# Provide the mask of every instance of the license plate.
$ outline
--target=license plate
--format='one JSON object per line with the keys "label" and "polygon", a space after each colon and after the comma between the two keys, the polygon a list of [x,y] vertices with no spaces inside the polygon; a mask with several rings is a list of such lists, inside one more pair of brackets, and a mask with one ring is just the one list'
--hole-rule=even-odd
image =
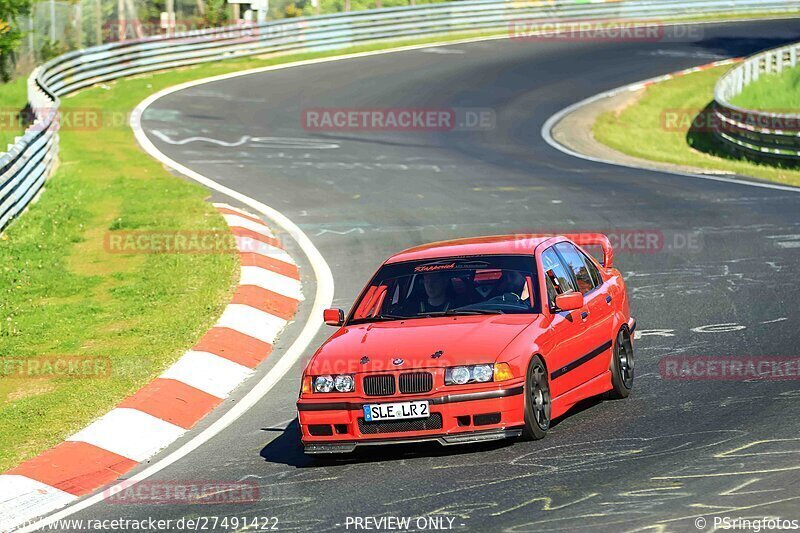
{"label": "license plate", "polygon": [[394,420],[416,418],[425,418],[429,417],[429,401],[411,401],[408,402],[373,404],[364,405],[363,408],[365,420],[368,422],[386,420]]}

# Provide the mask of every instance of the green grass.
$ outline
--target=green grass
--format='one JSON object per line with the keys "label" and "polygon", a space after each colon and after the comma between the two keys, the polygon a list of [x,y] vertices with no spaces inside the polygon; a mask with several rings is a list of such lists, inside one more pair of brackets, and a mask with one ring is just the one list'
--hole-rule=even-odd
{"label": "green grass", "polygon": [[800,171],[763,164],[730,155],[704,127],[690,131],[693,118],[713,100],[713,87],[717,80],[729,67],[725,66],[687,75],[649,86],[639,100],[621,111],[606,112],[599,116],[593,127],[593,134],[597,140],[623,153],[645,159],[712,170],[729,171],[739,174],[787,184],[800,185]]}
{"label": "green grass", "polygon": [[27,83],[25,78],[18,78],[8,83],[0,84],[0,152],[4,152],[8,144],[13,144],[16,137],[24,133],[24,125],[20,120],[19,113],[25,106],[27,102]]}
{"label": "green grass", "polygon": [[746,86],[741,94],[732,99],[733,104],[747,109],[770,110],[795,114],[800,112],[800,68],[796,67],[784,71],[779,74],[762,75],[757,81]]}
{"label": "green grass", "polygon": [[[5,379],[0,382],[0,472],[64,439],[157,375],[200,337],[222,310],[229,297],[238,265],[235,254],[176,254],[120,255],[107,253],[103,248],[104,235],[110,230],[210,230],[227,228],[224,221],[205,200],[209,193],[201,187],[175,178],[139,151],[128,128],[104,128],[98,131],[61,131],[60,165],[37,204],[10,226],[0,239],[0,285],[4,294],[0,300],[0,356],[7,361],[36,356],[108,355],[112,364],[112,376],[102,379]],[[115,91],[91,90],[63,101],[63,112],[101,107],[108,113],[123,113],[149,91],[142,80],[134,80]]]}

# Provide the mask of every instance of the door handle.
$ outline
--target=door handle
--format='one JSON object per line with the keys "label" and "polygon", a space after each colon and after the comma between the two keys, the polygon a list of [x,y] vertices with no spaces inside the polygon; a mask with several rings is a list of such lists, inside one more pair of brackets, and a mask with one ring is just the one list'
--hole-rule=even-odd
{"label": "door handle", "polygon": [[581,317],[584,321],[589,315],[589,312],[587,311],[583,311],[585,312],[581,312]]}
{"label": "door handle", "polygon": [[606,303],[610,304],[612,300],[612,297],[609,295],[608,294],[605,298]]}

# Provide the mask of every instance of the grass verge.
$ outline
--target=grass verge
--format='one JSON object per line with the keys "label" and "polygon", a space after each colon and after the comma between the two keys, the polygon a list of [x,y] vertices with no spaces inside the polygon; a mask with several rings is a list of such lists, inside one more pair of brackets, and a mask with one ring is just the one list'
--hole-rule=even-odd
{"label": "grass verge", "polygon": [[24,134],[24,126],[19,115],[20,111],[24,108],[27,102],[27,82],[25,78],[18,78],[6,84],[0,84],[0,152],[4,152],[8,144],[13,144],[16,137]]}
{"label": "grass verge", "polygon": [[724,171],[792,185],[800,185],[800,170],[776,167],[729,155],[716,141],[701,120],[691,127],[695,118],[713,99],[713,89],[717,79],[730,67],[724,66],[679,77],[649,86],[635,103],[623,109],[602,113],[593,126],[593,134],[598,141],[625,154],[644,159],[711,170]]}
{"label": "grass verge", "polygon": [[745,86],[743,91],[731,100],[733,104],[747,109],[772,110],[777,112],[792,113],[797,114],[800,110],[800,67],[785,70],[779,74],[763,75],[755,82]]}

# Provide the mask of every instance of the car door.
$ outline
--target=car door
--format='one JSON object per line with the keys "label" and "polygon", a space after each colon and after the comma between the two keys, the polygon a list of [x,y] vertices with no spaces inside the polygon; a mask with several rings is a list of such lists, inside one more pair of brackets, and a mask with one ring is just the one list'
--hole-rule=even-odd
{"label": "car door", "polygon": [[572,275],[577,289],[583,293],[585,307],[581,312],[581,319],[585,327],[583,333],[584,338],[581,344],[581,353],[580,366],[585,367],[581,374],[586,381],[605,373],[609,368],[610,356],[612,344],[611,333],[613,319],[612,308],[607,300],[608,291],[593,261],[584,254],[574,245],[568,242],[562,242],[555,245],[556,249]]}
{"label": "car door", "polygon": [[549,320],[546,338],[540,339],[541,348],[545,357],[550,377],[551,396],[556,398],[586,381],[585,369],[572,369],[571,365],[580,357],[583,348],[585,325],[580,316],[583,309],[568,311],[560,311],[555,306],[555,297],[559,294],[575,291],[576,287],[571,273],[554,248],[550,247],[541,253],[542,272],[547,292],[546,307],[543,311]]}

